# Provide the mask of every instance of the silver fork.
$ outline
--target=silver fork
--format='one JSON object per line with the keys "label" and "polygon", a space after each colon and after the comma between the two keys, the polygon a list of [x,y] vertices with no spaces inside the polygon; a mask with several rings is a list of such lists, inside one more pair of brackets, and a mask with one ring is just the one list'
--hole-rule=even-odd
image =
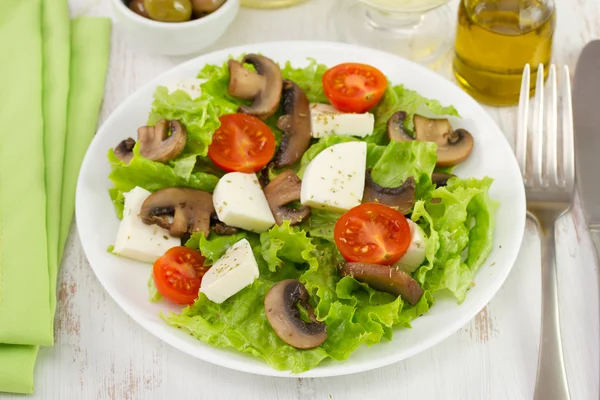
{"label": "silver fork", "polygon": [[[542,269],[542,310],[540,342],[537,375],[534,397],[537,400],[569,400],[569,394],[561,344],[559,317],[555,244],[555,221],[570,209],[574,194],[574,159],[573,126],[570,81],[568,67],[564,67],[564,72],[560,99],[558,95],[556,69],[554,65],[550,66],[546,91],[544,87],[544,65],[538,67],[532,126],[529,130],[529,104],[530,68],[527,64],[523,73],[519,107],[516,152],[516,156],[523,175],[526,191],[528,213],[537,223],[541,241]],[[528,146],[528,134],[531,134],[531,146]]]}

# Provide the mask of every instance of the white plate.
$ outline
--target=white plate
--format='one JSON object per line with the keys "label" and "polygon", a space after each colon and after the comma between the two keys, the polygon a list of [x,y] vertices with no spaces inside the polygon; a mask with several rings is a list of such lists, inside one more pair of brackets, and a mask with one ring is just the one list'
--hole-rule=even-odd
{"label": "white plate", "polygon": [[[335,43],[313,42],[279,42],[251,45],[223,50],[193,59],[161,75],[141,88],[126,100],[107,120],[98,132],[88,150],[80,172],[76,197],[76,218],[82,245],[90,263],[101,284],[124,311],[147,330],[169,344],[197,358],[232,369],[263,375],[295,377],[323,377],[355,373],[388,365],[416,354],[436,344],[461,328],[487,304],[504,282],[514,263],[522,240],[525,222],[525,196],[520,172],[510,146],[499,128],[479,104],[453,84],[435,73],[414,63],[393,55],[370,49]],[[305,66],[308,56],[330,66],[343,62],[367,62],[377,67],[395,84],[403,84],[427,97],[438,99],[444,105],[453,104],[464,119],[458,124],[472,133],[476,139],[473,154],[455,170],[460,177],[493,177],[495,181],[491,189],[491,196],[502,204],[497,211],[493,250],[476,276],[475,284],[460,307],[452,298],[439,298],[429,313],[415,320],[412,329],[400,329],[395,331],[393,340],[369,347],[362,346],[345,361],[328,361],[308,372],[294,375],[287,371],[274,370],[261,360],[235,351],[210,346],[195,339],[183,331],[169,326],[159,318],[159,312],[179,309],[164,302],[153,304],[148,301],[147,281],[150,275],[151,266],[111,255],[105,250],[114,242],[119,222],[108,194],[111,183],[107,177],[111,169],[106,157],[108,149],[130,135],[134,135],[138,127],[146,123],[155,87],[171,80],[192,77],[206,64],[220,64],[232,55],[236,56],[245,52],[259,52],[281,63],[290,60],[294,66]]]}

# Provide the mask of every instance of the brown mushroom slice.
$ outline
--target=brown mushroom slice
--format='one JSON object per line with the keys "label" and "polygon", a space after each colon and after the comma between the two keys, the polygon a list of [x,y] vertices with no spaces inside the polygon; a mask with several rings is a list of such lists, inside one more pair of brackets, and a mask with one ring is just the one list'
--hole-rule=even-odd
{"label": "brown mushroom slice", "polygon": [[[317,320],[312,307],[309,303],[309,295],[305,287],[298,280],[288,279],[279,282],[272,287],[267,294],[264,302],[267,319],[277,335],[286,343],[298,349],[309,349],[317,347],[323,343],[327,337],[327,330],[325,324]],[[307,311],[312,323],[307,323],[300,318],[300,312],[296,303],[300,303]]]}
{"label": "brown mushroom slice", "polygon": [[227,0],[191,0],[194,16],[198,17],[215,11],[221,7],[225,2]]}
{"label": "brown mushroom slice", "polygon": [[130,162],[134,155],[133,153],[133,149],[136,143],[133,138],[127,138],[118,144],[113,151],[116,157],[120,160],[127,164]]}
{"label": "brown mushroom slice", "polygon": [[416,280],[413,279],[410,275],[403,271],[398,270],[389,266],[355,262],[346,262],[339,265],[338,269],[342,277],[351,276],[358,281],[367,284],[372,288],[376,290],[390,293],[397,296],[401,296],[403,300],[408,301],[411,305],[415,305],[420,299],[424,292]]}
{"label": "brown mushroom slice", "polygon": [[208,237],[210,224],[210,217],[214,210],[212,195],[206,192],[194,189],[173,187],[160,190],[152,194],[146,199],[142,205],[140,215],[143,222],[149,225],[155,224],[163,228],[168,229],[171,235],[175,237],[181,237],[187,233],[192,234],[197,232],[201,232]]}
{"label": "brown mushroom slice", "polygon": [[414,139],[406,130],[404,126],[404,122],[407,117],[407,113],[403,111],[398,111],[392,115],[388,121],[387,126],[387,134],[390,141],[413,141]]}
{"label": "brown mushroom slice", "polygon": [[367,169],[365,176],[365,187],[362,200],[363,203],[376,202],[395,208],[402,213],[405,214],[409,213],[413,207],[415,202],[415,192],[416,184],[413,177],[408,177],[402,185],[398,187],[383,187],[374,182],[371,175],[371,169]]}
{"label": "brown mushroom slice", "polygon": [[278,225],[282,225],[285,220],[289,220],[291,225],[297,224],[305,220],[310,214],[310,209],[307,205],[296,209],[285,206],[289,203],[300,200],[301,181],[295,173],[290,169],[284,171],[271,181],[264,189],[266,198],[275,220]]}
{"label": "brown mushroom slice", "polygon": [[447,185],[448,180],[457,175],[451,174],[438,172],[434,172],[431,177],[432,181],[432,183],[436,185],[438,187],[442,187]]}
{"label": "brown mushroom slice", "polygon": [[469,132],[463,129],[458,129],[453,131],[448,119],[430,119],[416,114],[413,119],[415,130],[415,138],[419,141],[435,142],[438,146],[436,167],[452,167],[464,161],[471,153],[473,146],[473,137]]}
{"label": "brown mushroom slice", "polygon": [[155,126],[143,126],[138,129],[138,135],[140,154],[146,158],[156,162],[165,163],[176,158],[183,152],[187,139],[187,131],[184,125],[180,121],[176,120],[168,121],[164,119],[157,122]]}
{"label": "brown mushroom slice", "polygon": [[300,160],[310,144],[311,123],[309,102],[307,97],[303,90],[296,84],[292,81],[286,80],[283,85],[282,103],[283,115],[279,119],[277,125],[284,133],[279,149],[274,159],[274,163],[277,168],[288,167]]}
{"label": "brown mushroom slice", "polygon": [[[241,62],[231,59],[228,63],[230,78],[228,86],[228,94],[234,97],[247,100],[254,100],[251,106],[240,106],[238,111],[244,113],[252,115],[262,119],[266,119],[275,113],[279,106],[282,90],[282,78],[279,66],[270,59],[266,57],[254,54],[248,54],[243,58]],[[252,64],[257,72],[251,71],[243,66],[244,63]]]}
{"label": "brown mushroom slice", "polygon": [[228,225],[221,221],[219,219],[216,212],[212,212],[210,216],[210,226],[213,227],[215,233],[222,236],[229,235],[233,235],[238,233],[239,229],[235,227]]}

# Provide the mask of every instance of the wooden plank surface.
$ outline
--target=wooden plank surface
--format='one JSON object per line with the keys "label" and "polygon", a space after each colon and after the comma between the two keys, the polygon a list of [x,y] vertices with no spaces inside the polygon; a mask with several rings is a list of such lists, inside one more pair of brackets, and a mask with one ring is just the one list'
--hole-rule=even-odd
{"label": "wooden plank surface", "polygon": [[[533,225],[528,223],[519,258],[505,284],[487,307],[466,326],[440,344],[403,362],[373,371],[352,376],[321,379],[292,379],[263,377],[232,371],[203,362],[179,352],[146,332],[122,312],[97,281],[84,255],[73,225],[58,284],[59,309],[56,321],[56,346],[41,350],[36,371],[36,399],[254,399],[258,400],[307,399],[528,399],[532,397],[536,372],[540,311],[540,270],[539,241]],[[562,327],[565,357],[572,399],[597,399],[599,387],[599,295],[598,265],[578,200],[572,212],[560,221],[557,238]],[[336,40],[335,35],[327,21],[334,7],[334,0],[311,0],[303,5],[276,11],[242,10],[231,28],[209,51],[236,45],[274,40]],[[152,56],[136,50],[115,23],[105,98],[101,116],[102,121],[129,95],[150,79],[181,62],[187,58]],[[600,37],[600,2],[596,0],[557,0],[558,20],[553,61],[559,65],[567,64],[573,69],[580,50],[587,41]],[[110,0],[71,0],[72,15],[112,15]],[[516,113],[515,108],[487,108],[512,142]],[[450,53],[432,68],[444,76],[451,77]],[[16,399],[22,396],[0,395],[0,398]]]}

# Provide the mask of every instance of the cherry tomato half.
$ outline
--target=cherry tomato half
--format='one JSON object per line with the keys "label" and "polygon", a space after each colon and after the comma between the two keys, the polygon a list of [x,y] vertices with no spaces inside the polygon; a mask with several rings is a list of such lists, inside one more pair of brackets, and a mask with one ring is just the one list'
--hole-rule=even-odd
{"label": "cherry tomato half", "polygon": [[256,172],[263,168],[272,158],[275,152],[275,138],[273,133],[267,125],[259,119],[250,115],[238,113],[220,116],[221,125],[213,135],[213,139],[208,151],[209,158],[219,167],[228,172],[234,171],[248,173]]}
{"label": "cherry tomato half", "polygon": [[375,264],[392,265],[406,253],[411,241],[410,228],[406,219],[402,213],[385,205],[377,203],[365,203],[351,209],[341,216],[334,227],[334,238],[339,251],[346,260],[352,262],[361,262]]}
{"label": "cherry tomato half", "polygon": [[182,246],[178,246],[170,249],[154,263],[153,270],[153,276],[156,287],[159,293],[172,302],[179,304],[193,304],[197,298],[202,278],[209,268],[204,266],[205,259],[199,251]]}
{"label": "cherry tomato half", "polygon": [[356,63],[344,63],[331,68],[324,73],[322,80],[324,92],[332,105],[340,111],[344,112],[361,113],[367,112],[377,104],[385,92],[387,85],[387,79],[383,73],[376,68],[369,65]]}

